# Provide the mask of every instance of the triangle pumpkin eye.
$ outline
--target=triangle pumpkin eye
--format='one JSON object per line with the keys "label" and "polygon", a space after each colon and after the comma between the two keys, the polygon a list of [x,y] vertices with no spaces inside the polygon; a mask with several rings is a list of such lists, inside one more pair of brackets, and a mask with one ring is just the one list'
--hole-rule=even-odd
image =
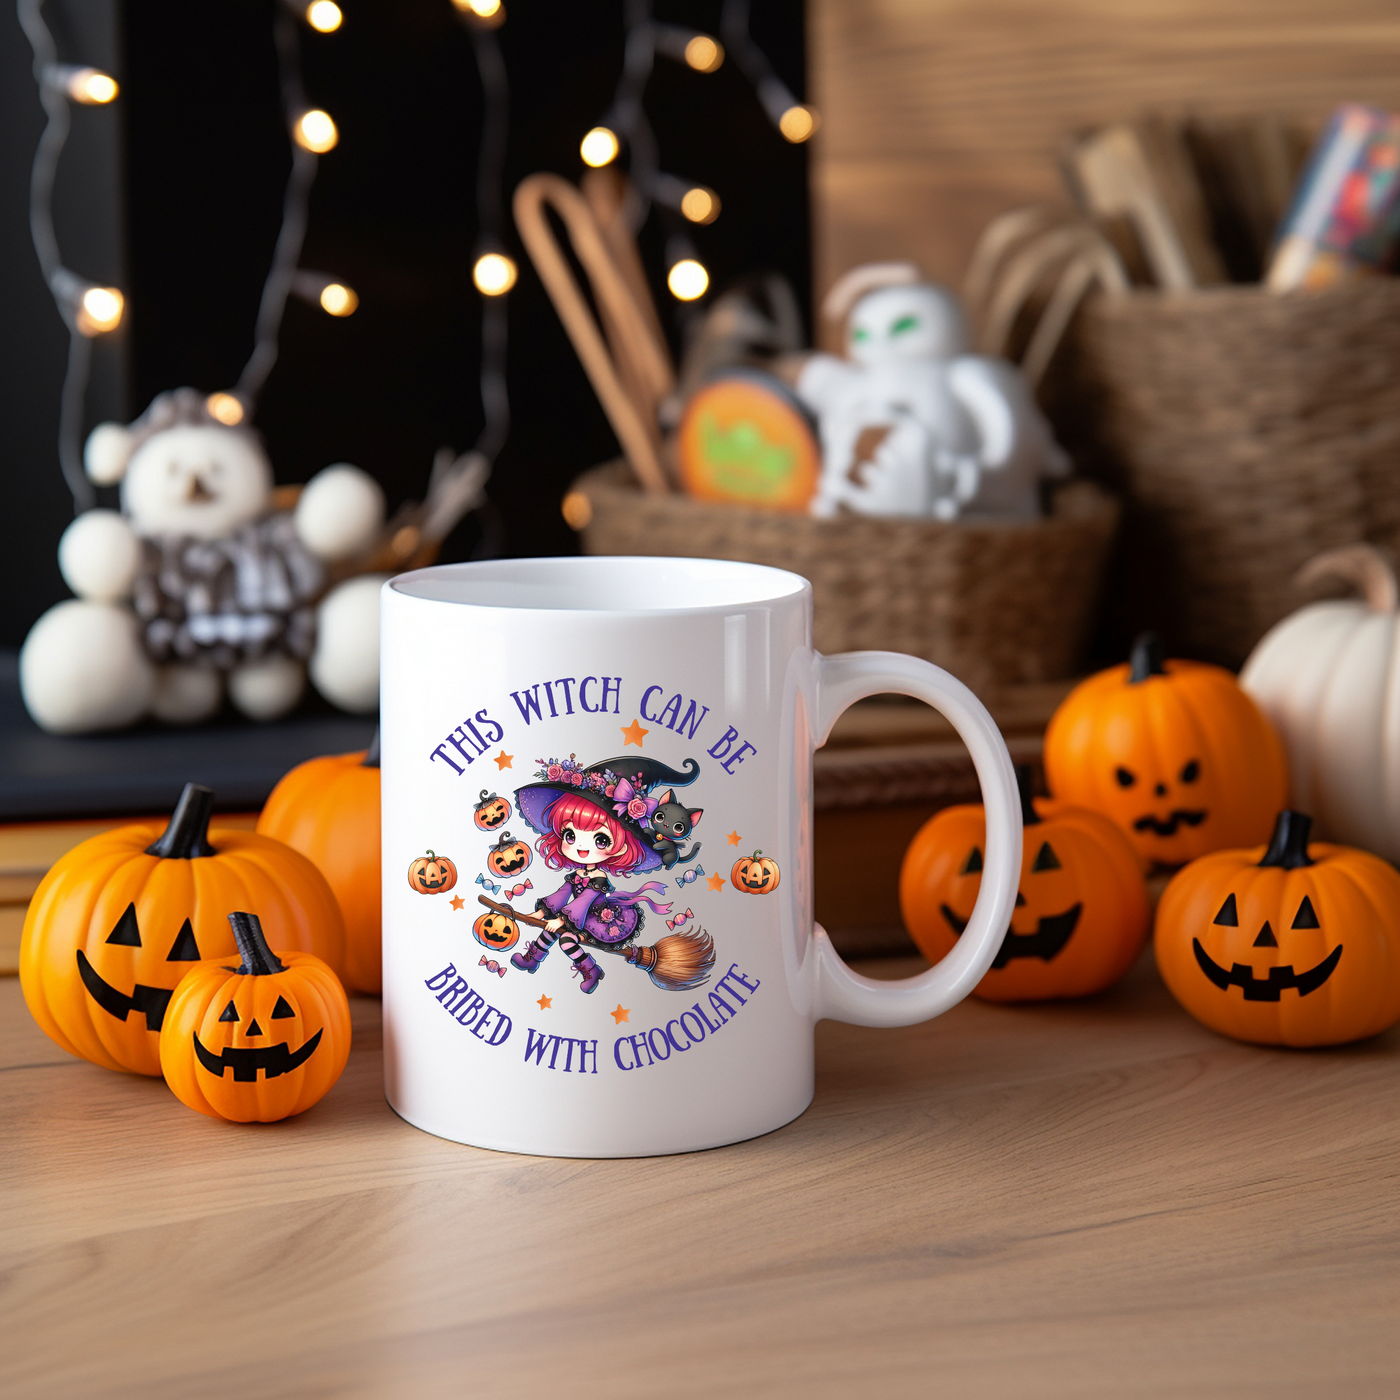
{"label": "triangle pumpkin eye", "polygon": [[219,1022],[238,1022],[240,1017],[233,1000],[230,1000],[219,1017]]}
{"label": "triangle pumpkin eye", "polygon": [[1032,866],[1032,873],[1035,873],[1062,868],[1061,863],[1049,843],[1044,841],[1040,846]]}
{"label": "triangle pumpkin eye", "polygon": [[135,947],[142,947],[139,929],[133,902],[128,905],[106,940],[107,944]]}
{"label": "triangle pumpkin eye", "polygon": [[1320,925],[1313,906],[1309,897],[1305,895],[1292,923],[1291,928],[1296,929],[1318,929]]}
{"label": "triangle pumpkin eye", "polygon": [[1214,925],[1237,927],[1239,922],[1234,892],[1230,893],[1213,921]]}
{"label": "triangle pumpkin eye", "polygon": [[167,957],[167,961],[200,961],[200,955],[190,920],[186,917]]}
{"label": "triangle pumpkin eye", "polygon": [[964,875],[983,871],[983,858],[980,849],[974,846],[971,850],[960,873]]}
{"label": "triangle pumpkin eye", "polygon": [[284,997],[279,995],[276,1005],[272,1014],[271,1019],[277,1019],[294,1017],[296,1013]]}

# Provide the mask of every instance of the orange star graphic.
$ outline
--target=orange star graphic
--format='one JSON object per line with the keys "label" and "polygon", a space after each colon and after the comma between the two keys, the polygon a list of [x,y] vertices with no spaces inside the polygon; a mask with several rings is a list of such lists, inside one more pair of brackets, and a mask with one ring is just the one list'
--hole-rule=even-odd
{"label": "orange star graphic", "polygon": [[546,995],[542,995],[538,1000],[538,1004],[541,1010],[548,1009],[552,1006],[552,998]]}
{"label": "orange star graphic", "polygon": [[615,1024],[620,1024],[623,1022],[629,1021],[630,1009],[624,1008],[619,1003],[615,1011],[608,1013],[614,1017]]}
{"label": "orange star graphic", "polygon": [[630,726],[620,728],[624,738],[624,747],[630,744],[636,744],[639,748],[643,747],[642,740],[650,731],[641,727],[635,718]]}
{"label": "orange star graphic", "polygon": [[734,846],[738,846],[741,840],[740,834],[736,831],[730,833],[727,838],[728,844]]}
{"label": "orange star graphic", "polygon": [[459,910],[463,908],[465,901],[461,896],[454,896],[450,902],[453,909],[455,910]]}
{"label": "orange star graphic", "polygon": [[498,771],[513,767],[512,766],[513,755],[507,755],[503,748],[500,754],[493,760],[497,763]]}
{"label": "orange star graphic", "polygon": [[716,874],[707,878],[707,884],[711,890],[716,891],[722,889],[724,881],[722,875]]}

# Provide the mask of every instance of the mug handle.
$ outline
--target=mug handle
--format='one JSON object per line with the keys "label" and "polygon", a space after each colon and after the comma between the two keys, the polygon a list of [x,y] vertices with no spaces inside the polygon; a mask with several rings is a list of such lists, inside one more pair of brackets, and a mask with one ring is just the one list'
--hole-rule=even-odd
{"label": "mug handle", "polygon": [[961,681],[929,662],[898,653],[873,651],[816,657],[815,748],[824,744],[838,715],[857,700],[880,693],[904,694],[928,702],[951,722],[969,750],[981,786],[986,814],[986,848],[980,889],[971,918],[955,946],[937,965],[914,977],[893,981],[871,979],[853,971],[835,950],[822,926],[814,925],[816,987],[814,1020],[826,1018],[862,1025],[888,1027],[914,1024],[936,1017],[964,998],[987,972],[1011,923],[1021,867],[1022,823],[1013,766],[1006,744],[986,708]]}

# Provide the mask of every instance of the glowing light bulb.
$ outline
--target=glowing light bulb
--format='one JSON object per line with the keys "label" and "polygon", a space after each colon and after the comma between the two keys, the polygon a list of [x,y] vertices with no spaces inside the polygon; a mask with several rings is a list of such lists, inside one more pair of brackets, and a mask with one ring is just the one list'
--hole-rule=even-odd
{"label": "glowing light bulb", "polygon": [[608,127],[598,126],[587,132],[580,144],[580,155],[586,164],[595,168],[606,166],[616,158],[620,149],[617,136]]}
{"label": "glowing light bulb", "polygon": [[815,109],[801,104],[796,104],[783,111],[778,122],[780,132],[790,143],[799,144],[809,139],[819,127],[819,117]]}
{"label": "glowing light bulb", "polygon": [[722,46],[716,39],[704,34],[696,34],[685,44],[684,55],[686,63],[694,70],[704,73],[715,72],[722,64],[726,55]]}
{"label": "glowing light bulb", "polygon": [[119,85],[109,74],[90,67],[72,69],[68,74],[65,85],[69,98],[84,105],[104,105],[113,101],[119,93]]}
{"label": "glowing light bulb", "polygon": [[709,286],[709,274],[700,262],[692,258],[686,258],[678,261],[670,268],[667,279],[667,285],[673,296],[682,301],[693,301],[704,295]]}
{"label": "glowing light bulb", "polygon": [[304,149],[319,154],[328,152],[337,145],[339,138],[338,129],[329,114],[319,109],[312,109],[303,113],[294,125],[294,138]]}
{"label": "glowing light bulb", "polygon": [[353,314],[359,304],[358,296],[349,286],[336,282],[330,282],[323,287],[319,295],[320,306],[329,314],[338,317],[345,317]]}
{"label": "glowing light bulb", "polygon": [[479,20],[501,22],[504,18],[503,8],[501,0],[453,0],[453,4],[458,10],[472,15]]}
{"label": "glowing light bulb", "polygon": [[718,217],[721,207],[719,197],[714,191],[702,186],[689,188],[681,199],[680,208],[684,217],[692,222],[699,224],[710,224]]}
{"label": "glowing light bulb", "polygon": [[205,402],[206,411],[219,422],[227,426],[235,426],[241,422],[245,415],[244,405],[234,394],[220,391],[209,394]]}
{"label": "glowing light bulb", "polygon": [[76,317],[79,330],[85,335],[92,336],[113,330],[120,324],[124,309],[124,297],[117,288],[92,286],[85,289],[81,294]]}
{"label": "glowing light bulb", "polygon": [[306,21],[312,28],[321,33],[330,33],[340,28],[343,22],[343,14],[339,6],[331,0],[314,0],[305,10]]}
{"label": "glowing light bulb", "polygon": [[561,513],[566,523],[576,531],[581,531],[589,525],[593,517],[593,509],[591,499],[581,491],[570,491],[563,498],[561,504]]}
{"label": "glowing light bulb", "polygon": [[507,256],[497,253],[486,253],[478,258],[473,269],[473,281],[479,291],[488,296],[499,296],[509,291],[515,284],[518,274],[516,263]]}

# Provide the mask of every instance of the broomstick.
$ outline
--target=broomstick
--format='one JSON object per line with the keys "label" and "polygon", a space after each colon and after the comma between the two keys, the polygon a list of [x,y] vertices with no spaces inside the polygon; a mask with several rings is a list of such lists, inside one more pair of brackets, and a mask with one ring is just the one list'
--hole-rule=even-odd
{"label": "broomstick", "polygon": [[[656,985],[667,990],[688,990],[706,983],[714,964],[714,952],[712,938],[706,931],[682,934],[670,934],[660,939],[655,945],[630,947],[624,951],[627,961],[647,972]],[[514,910],[512,906],[495,903],[484,895],[478,895],[481,904],[517,922],[544,929],[549,921]]]}

